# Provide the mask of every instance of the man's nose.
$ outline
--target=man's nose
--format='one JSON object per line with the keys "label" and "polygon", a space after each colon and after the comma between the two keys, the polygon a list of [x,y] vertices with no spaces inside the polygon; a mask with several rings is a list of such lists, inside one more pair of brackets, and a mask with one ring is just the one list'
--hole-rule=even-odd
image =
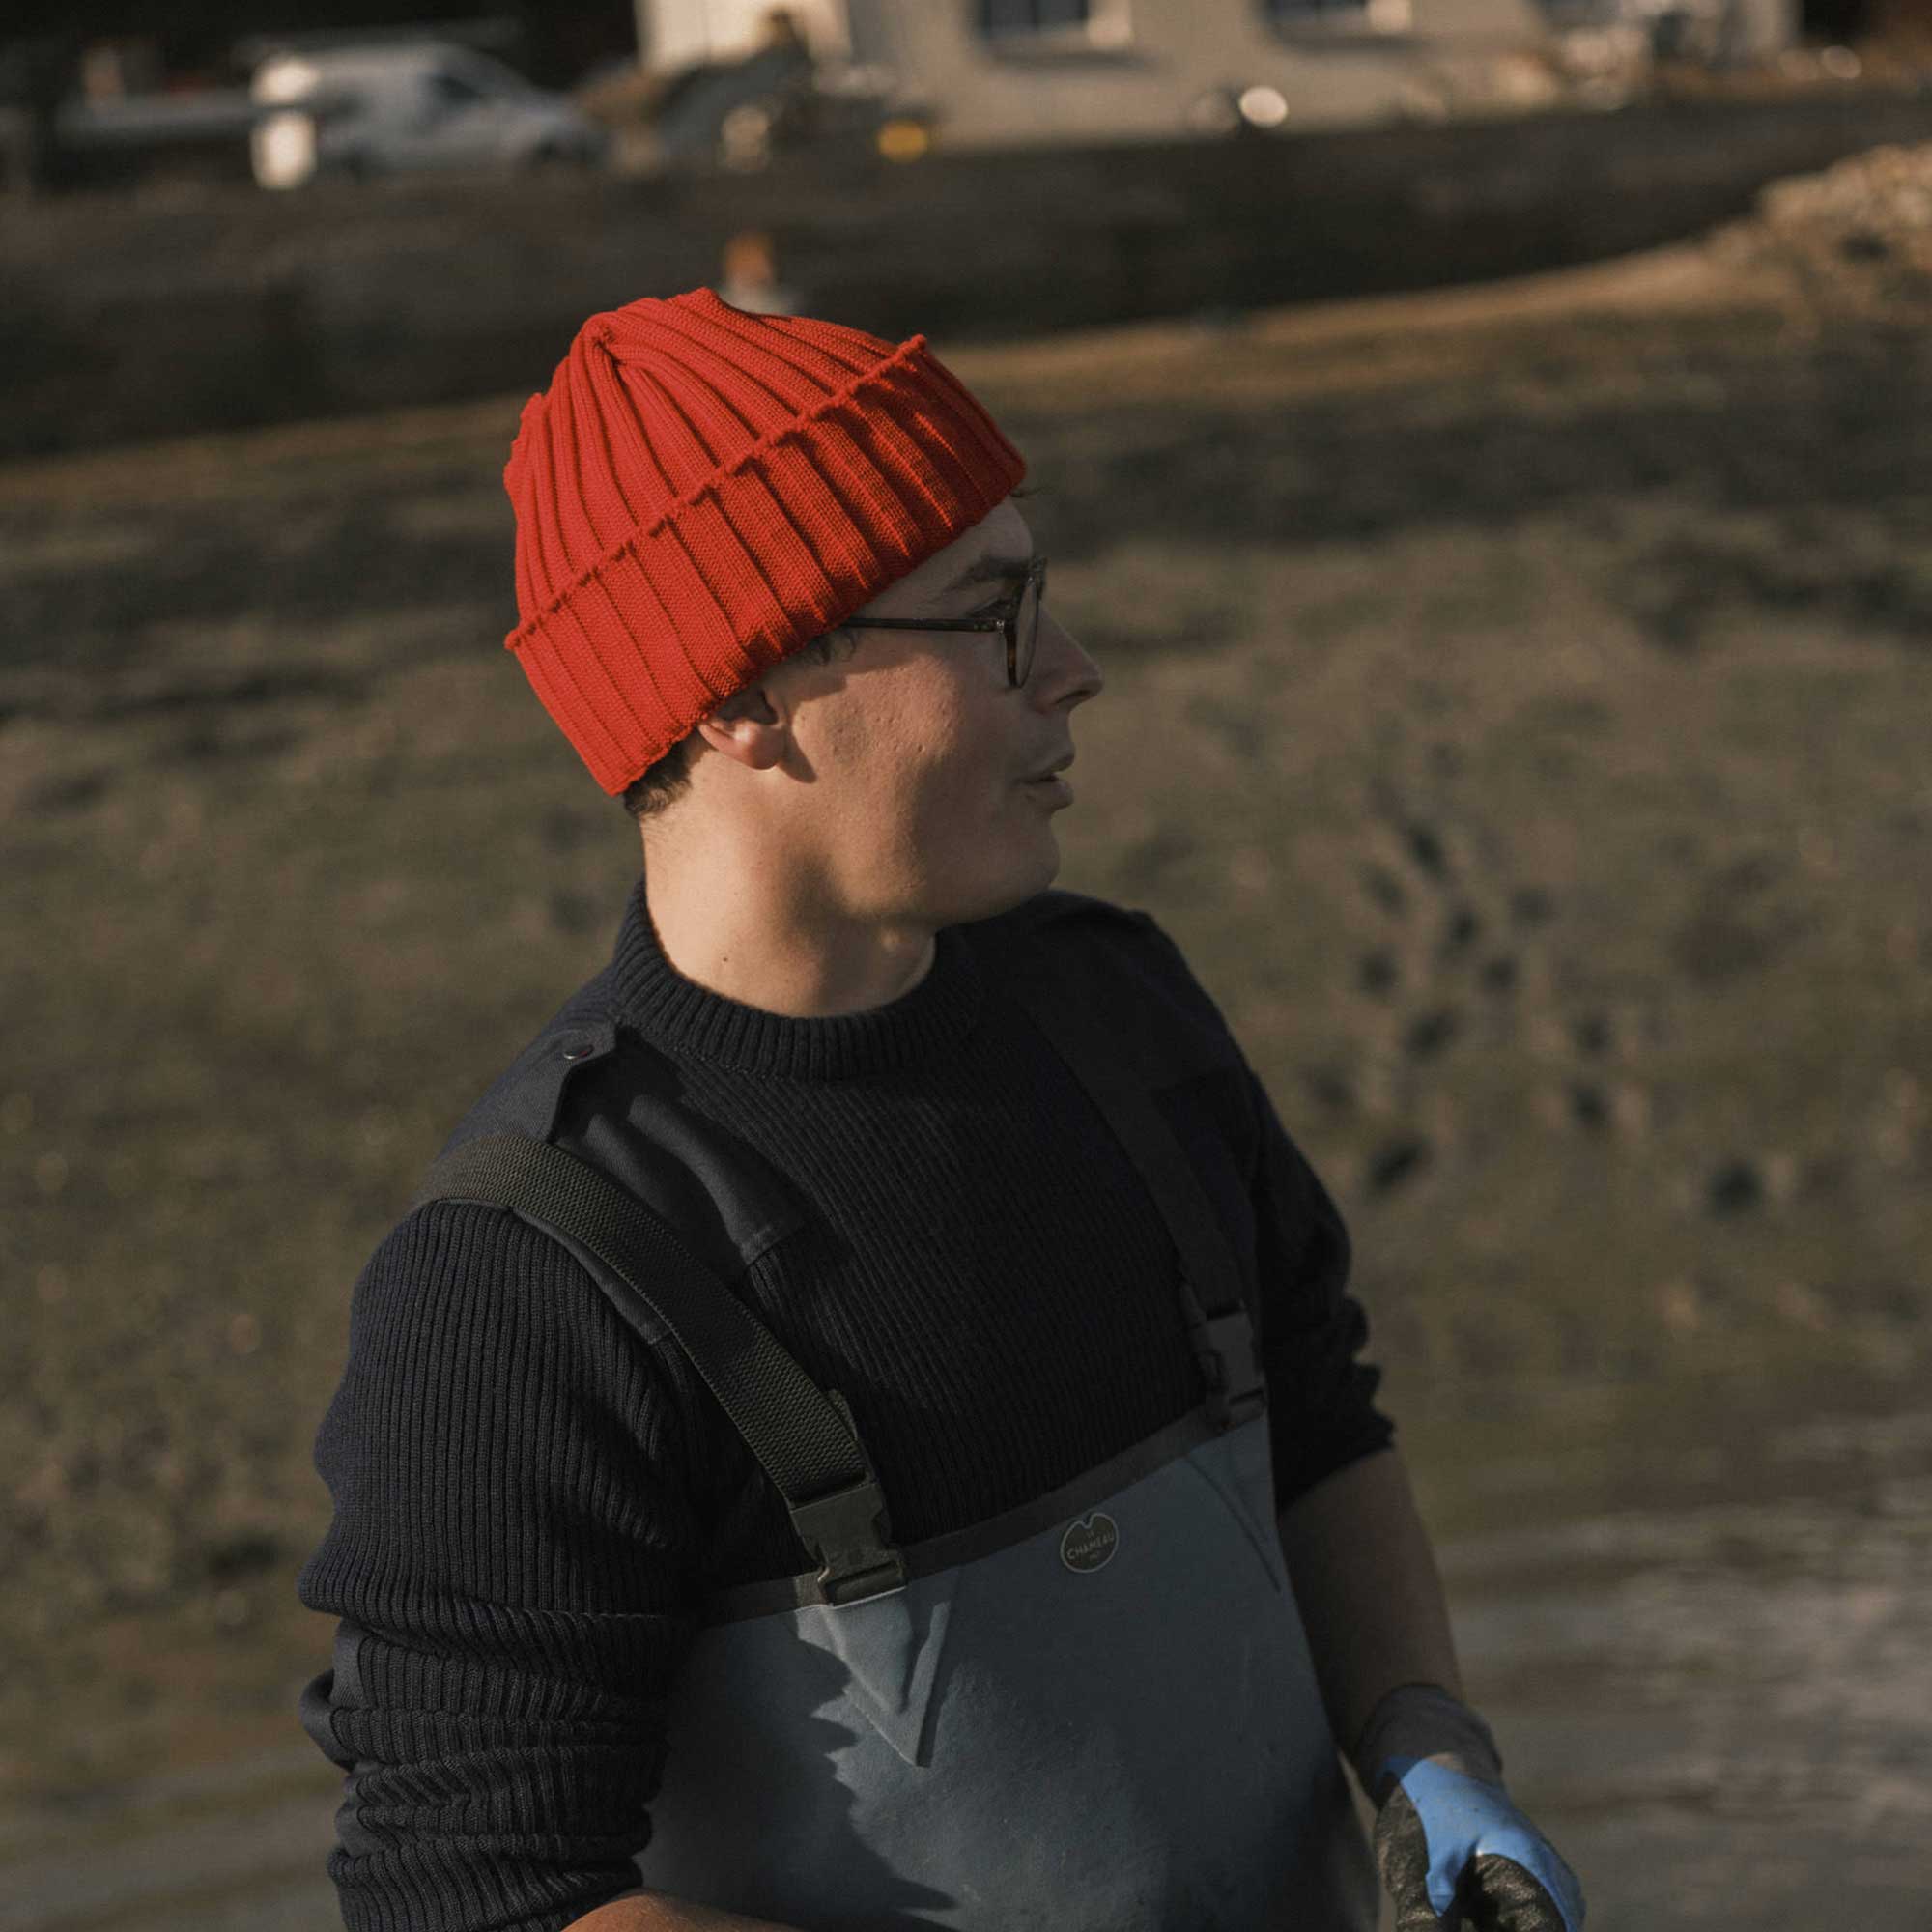
{"label": "man's nose", "polygon": [[1097,695],[1104,687],[1104,677],[1097,664],[1071,634],[1043,607],[1038,617],[1039,628],[1029,684],[1050,695],[1053,702],[1064,702],[1070,695],[1079,702]]}

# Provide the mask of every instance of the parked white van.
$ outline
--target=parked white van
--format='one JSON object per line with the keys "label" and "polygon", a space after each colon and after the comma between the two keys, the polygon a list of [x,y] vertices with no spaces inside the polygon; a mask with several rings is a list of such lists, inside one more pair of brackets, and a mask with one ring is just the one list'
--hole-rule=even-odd
{"label": "parked white van", "polygon": [[252,129],[250,147],[254,177],[264,188],[292,188],[329,175],[355,178],[427,170],[492,169],[601,164],[609,135],[566,96],[540,90],[499,61],[456,43],[424,40],[272,54],[256,67],[249,89],[252,99],[274,106]]}

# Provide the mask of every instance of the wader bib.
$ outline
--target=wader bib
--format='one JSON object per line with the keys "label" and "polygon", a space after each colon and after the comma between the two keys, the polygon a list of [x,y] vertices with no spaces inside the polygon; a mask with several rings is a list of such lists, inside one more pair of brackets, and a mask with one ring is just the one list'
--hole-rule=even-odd
{"label": "wader bib", "polygon": [[1078,985],[1047,955],[1002,977],[1091,1094],[1157,1202],[1179,1257],[1178,1287],[1207,1387],[1203,1406],[1046,1496],[992,1520],[923,1543],[896,1546],[890,1533],[891,1470],[874,1471],[839,1392],[820,1390],[663,1218],[576,1155],[521,1134],[484,1134],[443,1154],[418,1195],[509,1205],[563,1238],[640,1333],[681,1346],[781,1490],[816,1569],[713,1598],[670,1694],[666,1770],[638,1866],[644,1887],[814,1932],[872,1932],[928,1924],[984,1932],[1371,1932],[1378,1883],[1327,1723],[1275,1527],[1264,1391],[1233,1250],[1190,1164],[1121,1041],[1095,1023]]}

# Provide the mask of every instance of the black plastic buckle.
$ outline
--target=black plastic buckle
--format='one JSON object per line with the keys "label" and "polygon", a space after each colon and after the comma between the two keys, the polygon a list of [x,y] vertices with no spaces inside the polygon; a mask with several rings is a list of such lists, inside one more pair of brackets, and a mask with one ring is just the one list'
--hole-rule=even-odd
{"label": "black plastic buckle", "polygon": [[1211,1419],[1223,1430],[1252,1419],[1267,1407],[1267,1388],[1255,1349],[1253,1325],[1244,1305],[1238,1305],[1220,1314],[1204,1318],[1194,1330],[1196,1350],[1209,1390],[1206,1405]]}
{"label": "black plastic buckle", "polygon": [[822,1561],[816,1579],[827,1604],[847,1605],[889,1594],[907,1586],[903,1555],[885,1539],[885,1497],[875,1479],[869,1477],[790,1508],[791,1519],[803,1542]]}

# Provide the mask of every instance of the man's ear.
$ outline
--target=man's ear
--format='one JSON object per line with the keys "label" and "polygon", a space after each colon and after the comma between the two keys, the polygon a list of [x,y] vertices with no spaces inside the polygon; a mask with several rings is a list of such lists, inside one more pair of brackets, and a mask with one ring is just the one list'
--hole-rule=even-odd
{"label": "man's ear", "polygon": [[784,754],[789,738],[787,724],[762,683],[749,686],[729,696],[695,727],[705,747],[759,771],[778,763]]}

